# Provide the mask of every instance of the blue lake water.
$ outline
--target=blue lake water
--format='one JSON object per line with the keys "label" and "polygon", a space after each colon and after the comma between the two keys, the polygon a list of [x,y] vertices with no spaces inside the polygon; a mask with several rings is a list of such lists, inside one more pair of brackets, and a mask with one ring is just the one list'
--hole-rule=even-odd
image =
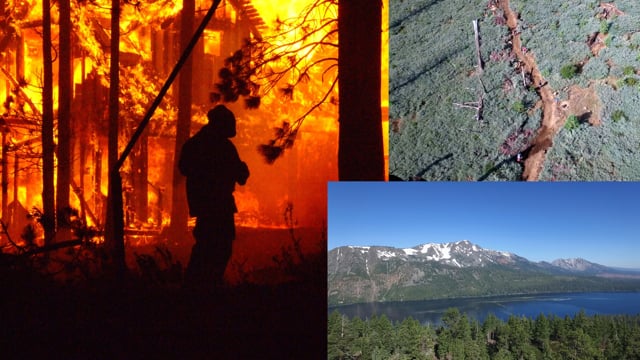
{"label": "blue lake water", "polygon": [[454,299],[402,302],[376,303],[355,304],[328,308],[330,313],[336,310],[351,318],[356,316],[363,319],[368,318],[375,314],[380,315],[384,314],[392,321],[400,321],[410,316],[424,324],[439,324],[443,313],[450,307],[456,307],[470,318],[477,319],[482,322],[488,314],[492,313],[501,319],[506,320],[511,315],[534,318],[541,313],[548,315],[553,314],[562,317],[567,315],[572,316],[583,309],[587,315],[602,314],[627,314],[634,315],[640,313],[640,291],[631,293],[581,293],[509,296],[497,297]]}

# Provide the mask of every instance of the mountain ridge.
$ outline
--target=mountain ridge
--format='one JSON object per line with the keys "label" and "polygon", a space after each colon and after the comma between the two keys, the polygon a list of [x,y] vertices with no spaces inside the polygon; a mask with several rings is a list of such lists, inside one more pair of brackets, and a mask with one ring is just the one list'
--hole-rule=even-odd
{"label": "mountain ridge", "polygon": [[531,292],[575,291],[599,289],[608,290],[627,289],[634,280],[633,289],[640,289],[640,275],[605,266],[580,258],[557,259],[550,262],[535,262],[510,252],[482,248],[468,240],[445,243],[427,243],[408,248],[398,248],[390,246],[342,246],[328,251],[328,295],[330,304],[366,302],[427,299],[469,296],[502,295],[514,293]]}

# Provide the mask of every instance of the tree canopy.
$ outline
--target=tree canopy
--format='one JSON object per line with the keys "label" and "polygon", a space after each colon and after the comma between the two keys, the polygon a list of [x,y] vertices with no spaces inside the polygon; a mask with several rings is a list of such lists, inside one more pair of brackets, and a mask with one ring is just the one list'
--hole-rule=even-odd
{"label": "tree canopy", "polygon": [[365,320],[355,317],[351,319],[335,311],[328,316],[328,359],[510,359],[634,359],[640,357],[640,315],[600,315],[588,316],[582,311],[572,317],[548,316],[540,313],[535,319],[513,316],[504,321],[491,314],[481,323],[462,314],[454,307],[444,313],[441,325],[423,325],[410,317],[393,324],[384,314]]}

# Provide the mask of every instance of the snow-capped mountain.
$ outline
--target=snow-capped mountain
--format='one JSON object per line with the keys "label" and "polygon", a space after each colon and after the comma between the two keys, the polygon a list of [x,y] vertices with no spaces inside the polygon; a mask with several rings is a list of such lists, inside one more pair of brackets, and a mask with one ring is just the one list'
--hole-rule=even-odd
{"label": "snow-capped mountain", "polygon": [[448,243],[428,243],[409,248],[399,248],[384,246],[345,246],[333,249],[328,254],[328,287],[330,304],[370,301],[383,301],[465,296],[479,296],[518,293],[591,290],[605,283],[603,277],[621,272],[602,265],[592,263],[582,259],[561,259],[551,262],[535,262],[509,252],[485,249],[467,240]]}
{"label": "snow-capped mountain", "polygon": [[381,261],[389,261],[393,260],[411,262],[436,262],[440,264],[461,268],[474,267],[481,267],[491,264],[514,264],[525,259],[509,252],[491,250],[485,249],[466,240],[456,242],[446,243],[428,243],[409,248],[400,248],[376,246],[349,246],[337,248],[331,251],[329,257],[329,263],[338,267],[343,263],[357,264],[359,259],[365,262],[365,268],[370,262]]}
{"label": "snow-capped mountain", "polygon": [[571,258],[569,259],[557,259],[551,262],[552,265],[569,271],[576,272],[582,272],[597,273],[610,271],[614,270],[602,265],[593,263],[581,258]]}
{"label": "snow-capped mountain", "polygon": [[457,242],[440,244],[436,243],[430,243],[421,245],[407,249],[401,249],[409,256],[413,256],[424,259],[426,261],[437,261],[444,264],[460,267],[483,266],[489,263],[495,263],[506,264],[513,263],[518,260],[518,257],[508,252],[497,251],[484,249],[477,245],[473,244],[467,240]]}

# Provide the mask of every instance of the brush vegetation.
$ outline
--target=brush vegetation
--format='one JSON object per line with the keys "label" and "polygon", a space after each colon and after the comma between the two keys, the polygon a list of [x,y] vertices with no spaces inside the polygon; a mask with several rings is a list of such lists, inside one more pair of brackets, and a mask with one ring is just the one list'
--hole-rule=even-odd
{"label": "brush vegetation", "polygon": [[[510,32],[506,25],[501,10],[489,8],[489,0],[454,0],[442,1],[392,1],[390,15],[390,173],[404,179],[419,177],[426,180],[516,180],[521,178],[523,167],[513,159],[518,152],[526,151],[534,137],[540,126],[542,111],[534,84],[525,84],[521,72],[517,71],[508,40]],[[568,100],[570,86],[593,86],[602,104],[599,126],[585,123],[571,129],[561,128],[547,154],[540,180],[640,180],[640,168],[634,160],[640,150],[640,87],[635,69],[640,69],[640,35],[637,24],[640,13],[640,3],[634,0],[617,0],[614,5],[623,15],[611,11],[603,18],[604,9],[597,0],[577,0],[568,4],[550,0],[527,1],[511,0],[511,8],[520,14],[519,28],[523,46],[534,55],[538,68],[550,87],[556,91],[558,100]],[[472,21],[478,19],[484,71],[478,70]],[[595,56],[586,40],[598,33],[604,36],[603,47]],[[476,109],[453,105],[477,102],[483,97],[482,121],[476,120]],[[614,117],[616,110],[625,113],[624,121]]]}

